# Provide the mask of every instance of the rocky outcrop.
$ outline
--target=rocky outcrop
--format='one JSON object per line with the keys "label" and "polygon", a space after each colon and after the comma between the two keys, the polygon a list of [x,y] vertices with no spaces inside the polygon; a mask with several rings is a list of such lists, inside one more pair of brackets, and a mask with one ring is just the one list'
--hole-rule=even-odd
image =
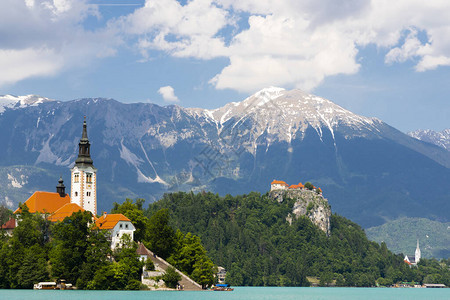
{"label": "rocky outcrop", "polygon": [[270,192],[270,197],[280,203],[288,199],[294,199],[295,201],[292,212],[288,215],[287,220],[291,224],[293,219],[301,216],[306,216],[317,226],[329,236],[330,234],[330,226],[331,208],[327,200],[320,194],[318,194],[314,191],[302,189],[297,189],[293,190],[274,190]]}

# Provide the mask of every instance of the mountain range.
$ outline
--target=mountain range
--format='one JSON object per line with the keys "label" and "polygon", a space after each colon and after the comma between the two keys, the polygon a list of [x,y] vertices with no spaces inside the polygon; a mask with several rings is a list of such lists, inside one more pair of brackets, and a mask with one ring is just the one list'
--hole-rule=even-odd
{"label": "mountain range", "polygon": [[162,107],[151,103],[124,104],[111,99],[93,98],[60,102],[37,96],[0,96],[0,140],[0,201],[12,208],[24,201],[35,190],[53,190],[61,174],[69,189],[69,169],[75,160],[82,127],[83,116],[87,117],[89,139],[91,143],[91,155],[98,170],[98,205],[100,210],[109,210],[114,202],[121,202],[126,198],[143,198],[150,202],[159,199],[164,193],[174,191],[212,191],[221,194],[240,194],[252,191],[268,192],[271,180],[278,179],[293,184],[309,181],[322,189],[334,211],[351,219],[365,227],[377,226],[400,217],[423,217],[449,223],[448,212],[450,208],[450,152],[438,146],[410,137],[378,119],[359,116],[326,99],[297,90],[286,90],[272,87],[260,91],[240,102],[232,102],[218,109],[183,108],[175,105]]}
{"label": "mountain range", "polygon": [[408,135],[420,140],[437,145],[449,151],[450,151],[450,128],[446,129],[445,129],[440,132],[427,129],[425,130],[418,130],[410,132],[408,132]]}

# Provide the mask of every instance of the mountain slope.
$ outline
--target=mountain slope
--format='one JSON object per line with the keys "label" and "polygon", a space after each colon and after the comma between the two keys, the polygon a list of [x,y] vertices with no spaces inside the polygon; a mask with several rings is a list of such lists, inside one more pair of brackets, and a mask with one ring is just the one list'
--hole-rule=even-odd
{"label": "mountain slope", "polygon": [[388,222],[383,225],[366,229],[366,233],[368,238],[379,243],[384,241],[389,249],[395,253],[413,254],[415,250],[417,240],[419,240],[422,257],[427,258],[435,257],[436,258],[446,258],[450,257],[450,223],[442,223],[422,218],[401,218],[397,220]]}
{"label": "mountain slope", "polygon": [[[125,104],[109,99],[80,99],[67,102],[49,101],[37,105],[14,109],[6,107],[0,115],[0,138],[5,143],[0,149],[0,166],[28,165],[50,170],[49,177],[43,177],[52,191],[61,173],[67,179],[70,165],[75,161],[83,116],[87,116],[88,130],[94,164],[98,168],[99,210],[107,210],[114,201],[122,201],[127,197],[141,197],[151,201],[157,200],[167,191],[209,190],[223,194],[242,194],[254,190],[265,193],[274,178],[293,183],[310,181],[321,188],[335,211],[367,227],[378,225],[401,216],[426,217],[447,222],[450,199],[450,152],[408,136],[377,119],[358,116],[325,99],[296,90],[289,91],[269,87],[240,102],[230,103],[221,108],[210,110],[173,106],[162,107],[146,103]],[[15,204],[26,199],[8,197]],[[10,187],[16,189],[32,189],[25,183],[22,188]]]}
{"label": "mountain slope", "polygon": [[434,144],[450,151],[450,129],[444,129],[443,131],[439,132],[438,132],[431,130],[417,130],[412,132],[408,132],[408,136],[409,135],[419,140],[430,143]]}

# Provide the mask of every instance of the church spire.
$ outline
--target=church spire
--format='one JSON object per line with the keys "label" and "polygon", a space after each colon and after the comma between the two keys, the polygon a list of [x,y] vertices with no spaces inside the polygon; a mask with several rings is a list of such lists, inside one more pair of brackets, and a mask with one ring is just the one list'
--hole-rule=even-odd
{"label": "church spire", "polygon": [[96,215],[97,207],[97,179],[96,174],[97,170],[93,165],[93,161],[90,155],[90,144],[88,139],[86,119],[85,116],[83,124],[82,136],[79,142],[79,151],[78,156],[72,169],[71,170],[71,203],[74,203],[80,206],[84,209],[91,212],[94,215]]}
{"label": "church spire", "polygon": [[78,156],[75,162],[75,165],[80,166],[86,166],[90,165],[93,166],[93,161],[90,155],[90,145],[87,134],[87,130],[86,117],[84,117],[82,136],[79,143],[79,151]]}
{"label": "church spire", "polygon": [[420,260],[421,258],[421,252],[419,246],[419,241],[417,238],[417,247],[415,253],[415,261],[416,265]]}

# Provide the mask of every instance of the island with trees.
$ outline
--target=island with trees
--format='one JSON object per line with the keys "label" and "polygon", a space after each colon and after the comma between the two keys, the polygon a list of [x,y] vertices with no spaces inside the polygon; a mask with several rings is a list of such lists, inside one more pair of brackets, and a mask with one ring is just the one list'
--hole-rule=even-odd
{"label": "island with trees", "polygon": [[[416,267],[411,267],[404,263],[402,255],[396,255],[389,251],[384,243],[379,244],[368,240],[362,228],[353,222],[336,214],[331,214],[329,234],[322,230],[306,216],[291,217],[296,200],[288,198],[280,202],[273,199],[269,194],[252,193],[235,196],[228,195],[224,196],[207,192],[193,193],[178,192],[165,194],[162,199],[144,208],[144,199],[127,199],[121,204],[115,203],[111,213],[121,213],[131,220],[135,228],[134,240],[123,238],[122,247],[112,250],[107,232],[95,227],[90,212],[76,212],[62,221],[51,223],[44,214],[31,214],[22,206],[19,223],[11,236],[1,232],[0,241],[0,288],[32,288],[36,282],[63,279],[74,284],[78,289],[129,290],[146,289],[140,281],[144,264],[138,259],[137,242],[141,242],[154,253],[206,288],[214,283],[218,265],[227,269],[226,282],[236,286],[308,286],[315,284],[322,286],[353,286],[357,287],[390,286],[400,282],[435,283],[450,285],[450,259],[422,259]],[[171,270],[166,273],[167,286],[175,287],[179,277]],[[2,222],[9,218],[11,212],[2,207]]]}

